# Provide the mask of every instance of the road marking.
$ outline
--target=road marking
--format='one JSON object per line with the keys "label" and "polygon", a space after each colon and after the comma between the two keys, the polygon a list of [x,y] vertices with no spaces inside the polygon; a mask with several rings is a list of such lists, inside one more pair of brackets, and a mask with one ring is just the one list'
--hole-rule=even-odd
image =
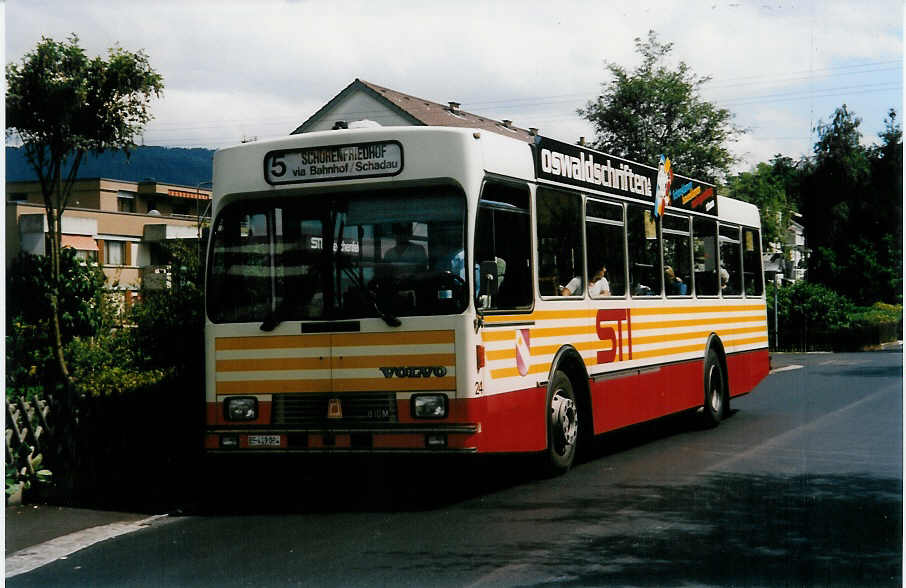
{"label": "road marking", "polygon": [[132,522],[120,522],[103,525],[79,531],[22,549],[6,557],[5,562],[5,577],[8,578],[28,572],[68,556],[102,541],[139,530],[168,515],[163,514]]}
{"label": "road marking", "polygon": [[751,457],[768,449],[774,449],[807,432],[812,432],[844,416],[848,413],[888,393],[888,388],[883,388],[869,395],[817,418],[764,441],[757,445],[752,446],[702,470],[702,473],[726,468],[734,463]]}
{"label": "road marking", "polygon": [[802,365],[795,364],[791,365],[773,369],[768,373],[772,374],[799,369],[801,369],[805,366]]}

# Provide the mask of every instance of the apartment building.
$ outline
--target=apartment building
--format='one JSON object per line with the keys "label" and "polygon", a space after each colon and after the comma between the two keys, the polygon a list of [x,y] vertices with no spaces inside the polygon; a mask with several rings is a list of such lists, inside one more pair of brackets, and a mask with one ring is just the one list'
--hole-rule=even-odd
{"label": "apartment building", "polygon": [[[107,278],[108,285],[122,294],[122,304],[129,305],[143,284],[153,287],[166,287],[167,271],[162,258],[162,243],[172,239],[199,239],[202,227],[210,213],[211,190],[206,188],[168,184],[151,180],[135,182],[101,178],[76,180],[70,203],[62,218],[62,245],[76,250],[79,257],[99,264]],[[33,254],[45,254],[47,250],[47,222],[39,182],[7,182],[6,187],[6,267],[22,251]]]}

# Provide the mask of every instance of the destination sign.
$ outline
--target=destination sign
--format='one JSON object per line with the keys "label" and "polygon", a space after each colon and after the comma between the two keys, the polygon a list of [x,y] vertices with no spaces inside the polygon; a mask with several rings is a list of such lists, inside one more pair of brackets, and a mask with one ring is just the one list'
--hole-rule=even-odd
{"label": "destination sign", "polygon": [[672,207],[717,215],[716,193],[713,185],[670,173],[670,182],[661,182],[662,195],[658,193],[658,179],[659,169],[575,145],[537,136],[532,147],[537,178],[627,197],[649,201],[654,205],[661,203],[659,213],[666,207]]}
{"label": "destination sign", "polygon": [[264,178],[271,185],[390,176],[400,174],[403,168],[403,155],[401,143],[395,141],[378,142],[281,150],[267,153],[264,159]]}

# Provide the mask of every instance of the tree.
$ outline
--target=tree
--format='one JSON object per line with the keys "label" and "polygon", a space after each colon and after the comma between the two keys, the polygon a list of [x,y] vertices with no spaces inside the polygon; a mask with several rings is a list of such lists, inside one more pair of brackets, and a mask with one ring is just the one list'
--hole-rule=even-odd
{"label": "tree", "polygon": [[763,162],[757,165],[755,169],[749,172],[743,172],[729,178],[727,187],[730,196],[757,205],[761,216],[762,232],[764,243],[777,243],[783,241],[786,229],[789,225],[792,211],[782,180],[774,175],[773,166]]}
{"label": "tree", "polygon": [[611,154],[655,166],[661,153],[669,157],[678,173],[716,183],[725,176],[734,160],[726,145],[744,131],[732,124],[733,113],[700,98],[700,90],[711,78],[697,76],[684,61],[673,69],[665,63],[673,47],[672,43],[660,44],[655,31],[649,31],[647,41],[635,38],[636,49],[642,58],[642,63],[632,73],[616,63],[605,63],[612,77],[611,82],[602,84],[603,93],[578,110],[578,114],[594,124],[596,138],[595,147]]}
{"label": "tree", "polygon": [[133,53],[116,47],[109,50],[107,61],[99,56],[89,60],[74,33],[64,43],[43,37],[32,52],[26,54],[19,65],[11,63],[6,66],[7,95],[6,102],[7,136],[16,136],[21,140],[30,166],[35,170],[41,187],[47,219],[51,268],[50,292],[52,349],[61,376],[68,383],[70,376],[64,356],[60,320],[62,287],[61,278],[61,244],[62,216],[67,207],[79,166],[85,153],[99,154],[109,150],[124,150],[127,154],[134,145],[133,139],[152,117],[149,106],[152,95],[159,97],[163,88],[162,77],[152,69],[144,52]]}
{"label": "tree", "polygon": [[[14,259],[7,271],[7,288],[8,292],[6,313],[7,353],[7,389],[20,389],[38,384],[56,359],[50,355],[51,317],[50,302],[46,294],[50,289],[50,258],[46,256],[35,256],[23,253]],[[109,329],[112,324],[113,312],[104,288],[105,277],[98,267],[82,262],[71,247],[60,251],[61,288],[68,295],[60,300],[60,329],[64,345],[78,337],[92,337]]]}
{"label": "tree", "polygon": [[809,169],[807,159],[797,161],[777,153],[769,163],[763,162],[750,171],[737,174],[729,177],[726,186],[727,194],[731,197],[755,204],[759,209],[764,244],[783,242],[794,215],[798,212],[800,185],[804,171]]}
{"label": "tree", "polygon": [[134,305],[130,318],[136,327],[131,330],[132,346],[146,368],[174,368],[176,373],[190,381],[197,381],[203,373],[204,327],[204,266],[202,254],[197,243],[174,240],[163,245],[165,257],[170,269],[170,287],[156,290],[143,286],[140,303]]}
{"label": "tree", "polygon": [[802,181],[802,199],[809,244],[813,252],[809,260],[809,279],[825,284],[862,305],[867,305],[877,301],[896,302],[902,299],[902,140],[894,110],[889,112],[885,130],[880,133],[881,145],[866,148],[861,143],[860,120],[844,105],[835,110],[832,121],[817,125],[818,139],[815,145],[815,156]]}

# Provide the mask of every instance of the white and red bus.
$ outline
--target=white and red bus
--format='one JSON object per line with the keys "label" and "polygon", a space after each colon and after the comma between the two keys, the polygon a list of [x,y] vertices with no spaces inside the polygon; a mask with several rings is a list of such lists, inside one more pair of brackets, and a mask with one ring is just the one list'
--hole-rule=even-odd
{"label": "white and red bus", "polygon": [[699,409],[713,425],[728,413],[730,398],[750,392],[770,370],[758,210],[752,205],[718,196],[711,185],[673,174],[668,160],[654,168],[538,136],[531,144],[487,131],[440,127],[386,127],[309,133],[219,150],[214,159],[213,218],[206,277],[207,453],[541,453],[553,472],[570,468],[577,447],[593,436],[674,413]]}

